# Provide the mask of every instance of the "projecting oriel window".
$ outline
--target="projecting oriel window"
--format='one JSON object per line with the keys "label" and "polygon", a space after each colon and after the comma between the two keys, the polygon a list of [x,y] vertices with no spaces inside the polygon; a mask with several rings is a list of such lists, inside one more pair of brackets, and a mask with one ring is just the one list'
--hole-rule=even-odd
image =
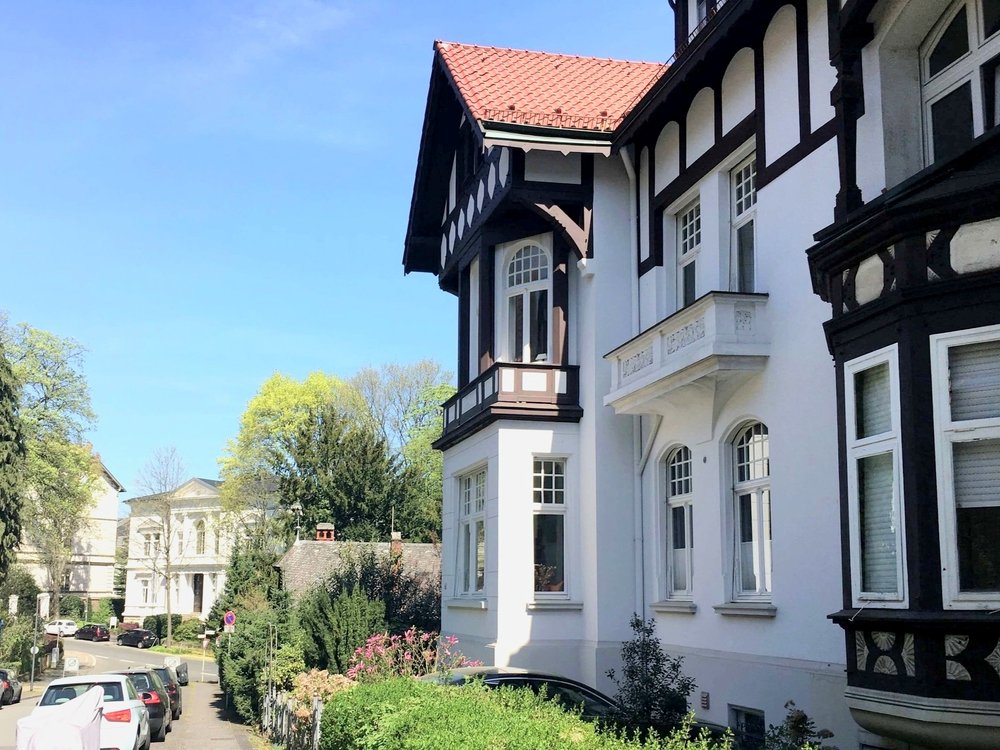
{"label": "projecting oriel window", "polygon": [[506,351],[508,360],[514,362],[544,362],[548,360],[549,343],[550,293],[550,261],[548,253],[539,245],[531,243],[520,247],[510,259],[506,269]]}

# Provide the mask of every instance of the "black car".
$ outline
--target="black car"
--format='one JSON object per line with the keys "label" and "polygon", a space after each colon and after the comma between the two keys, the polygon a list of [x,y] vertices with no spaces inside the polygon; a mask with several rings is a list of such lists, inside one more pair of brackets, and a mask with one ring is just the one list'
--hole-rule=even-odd
{"label": "black car", "polygon": [[136,668],[116,672],[126,675],[140,694],[148,711],[150,736],[154,741],[161,742],[165,740],[166,733],[170,731],[173,713],[169,692],[155,670],[151,668]]}
{"label": "black car", "polygon": [[18,703],[21,701],[22,689],[22,685],[17,679],[15,674],[5,669],[0,669],[0,705]]}
{"label": "black car", "polygon": [[77,629],[74,638],[76,639],[96,641],[110,641],[110,632],[107,626],[99,624],[87,624]]}
{"label": "black car", "polygon": [[557,701],[567,707],[582,706],[582,718],[591,721],[599,721],[613,718],[618,706],[613,700],[595,689],[577,681],[568,678],[510,667],[485,666],[457,668],[443,674],[428,675],[422,679],[443,684],[460,684],[479,678],[488,686],[494,688],[505,686],[516,688],[526,687],[537,693],[544,692],[547,697]]}
{"label": "black car", "polygon": [[133,629],[121,633],[117,638],[117,645],[134,646],[138,648],[148,648],[158,643],[158,639],[152,631],[141,629]]}
{"label": "black car", "polygon": [[150,666],[149,668],[159,676],[165,687],[171,700],[172,716],[173,721],[179,719],[182,713],[182,693],[181,688],[182,684],[179,679],[177,673],[173,667],[165,666]]}

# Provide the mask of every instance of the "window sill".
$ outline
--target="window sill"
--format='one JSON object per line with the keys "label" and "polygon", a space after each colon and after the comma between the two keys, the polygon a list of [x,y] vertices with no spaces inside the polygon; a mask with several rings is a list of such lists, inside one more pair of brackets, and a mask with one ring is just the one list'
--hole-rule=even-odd
{"label": "window sill", "polygon": [[526,607],[526,611],[579,611],[583,609],[583,601],[559,600],[537,600],[527,603]]}
{"label": "window sill", "polygon": [[650,604],[650,610],[659,613],[682,614],[695,614],[697,610],[697,606],[693,601],[675,600],[664,600]]}
{"label": "window sill", "polygon": [[718,614],[726,616],[736,616],[765,617],[772,618],[776,616],[777,612],[777,608],[769,602],[761,601],[739,601],[720,604],[713,607]]}
{"label": "window sill", "polygon": [[488,609],[486,598],[465,598],[459,597],[446,600],[445,606],[450,609],[460,609],[483,610]]}

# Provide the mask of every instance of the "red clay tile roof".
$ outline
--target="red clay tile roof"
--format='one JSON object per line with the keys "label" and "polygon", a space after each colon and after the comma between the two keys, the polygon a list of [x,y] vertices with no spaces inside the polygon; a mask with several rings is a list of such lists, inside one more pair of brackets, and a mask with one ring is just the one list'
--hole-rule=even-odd
{"label": "red clay tile roof", "polygon": [[497,121],[515,124],[599,131],[613,131],[632,107],[667,68],[664,64],[585,57],[436,41],[435,46],[473,117],[480,121]]}

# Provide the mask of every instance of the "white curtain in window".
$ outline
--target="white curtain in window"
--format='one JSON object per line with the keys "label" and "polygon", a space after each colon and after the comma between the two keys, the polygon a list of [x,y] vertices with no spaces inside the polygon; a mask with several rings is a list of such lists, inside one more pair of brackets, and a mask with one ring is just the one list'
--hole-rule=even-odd
{"label": "white curtain in window", "polygon": [[897,528],[898,520],[895,515],[893,499],[893,454],[889,452],[860,458],[857,464],[859,496],[860,503],[862,590],[868,593],[898,593],[897,568]]}

